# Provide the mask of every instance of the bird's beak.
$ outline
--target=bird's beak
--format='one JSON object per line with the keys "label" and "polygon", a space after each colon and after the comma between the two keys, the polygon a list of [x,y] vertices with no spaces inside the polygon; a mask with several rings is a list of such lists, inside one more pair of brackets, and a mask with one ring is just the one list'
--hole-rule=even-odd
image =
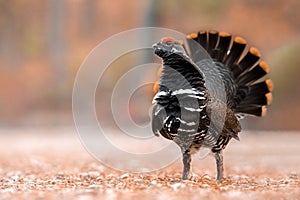
{"label": "bird's beak", "polygon": [[156,43],[152,45],[152,48],[156,50],[156,49],[160,48],[159,47],[158,43]]}

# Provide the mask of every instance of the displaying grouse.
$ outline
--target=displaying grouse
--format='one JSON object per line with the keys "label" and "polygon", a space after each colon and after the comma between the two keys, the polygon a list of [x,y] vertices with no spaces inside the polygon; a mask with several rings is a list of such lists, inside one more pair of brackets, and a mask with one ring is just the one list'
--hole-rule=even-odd
{"label": "displaying grouse", "polygon": [[263,116],[266,114],[266,106],[271,104],[272,98],[271,92],[273,88],[271,79],[263,80],[260,79],[270,72],[267,65],[264,61],[260,61],[261,55],[259,51],[253,47],[248,48],[245,40],[240,37],[234,37],[226,32],[206,31],[189,34],[186,39],[186,45],[181,41],[177,41],[169,37],[164,38],[153,46],[155,54],[163,60],[160,76],[160,81],[154,86],[155,94],[153,100],[152,125],[152,129],[156,137],[160,135],[178,144],[182,152],[183,166],[182,179],[188,179],[190,170],[191,154],[195,153],[202,147],[209,148],[214,155],[216,160],[217,170],[217,181],[223,181],[223,160],[222,151],[227,145],[232,138],[239,140],[238,133],[242,130],[239,121],[244,115]]}

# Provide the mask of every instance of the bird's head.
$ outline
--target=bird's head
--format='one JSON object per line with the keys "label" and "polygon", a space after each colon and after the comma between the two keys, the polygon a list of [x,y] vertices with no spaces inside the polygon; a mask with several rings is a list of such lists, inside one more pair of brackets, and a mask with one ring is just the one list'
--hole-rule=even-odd
{"label": "bird's head", "polygon": [[163,59],[166,58],[168,58],[170,55],[175,54],[179,55],[183,57],[187,57],[187,54],[183,46],[183,43],[179,41],[177,41],[170,37],[164,37],[166,38],[162,38],[158,43],[156,43],[152,46],[154,50],[154,53]]}

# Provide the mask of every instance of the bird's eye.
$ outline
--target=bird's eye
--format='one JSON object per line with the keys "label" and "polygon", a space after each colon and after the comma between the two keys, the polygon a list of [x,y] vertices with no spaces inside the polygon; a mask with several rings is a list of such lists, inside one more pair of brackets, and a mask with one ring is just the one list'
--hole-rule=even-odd
{"label": "bird's eye", "polygon": [[162,39],[162,43],[169,45],[176,43],[175,42],[175,40],[173,38],[167,37]]}

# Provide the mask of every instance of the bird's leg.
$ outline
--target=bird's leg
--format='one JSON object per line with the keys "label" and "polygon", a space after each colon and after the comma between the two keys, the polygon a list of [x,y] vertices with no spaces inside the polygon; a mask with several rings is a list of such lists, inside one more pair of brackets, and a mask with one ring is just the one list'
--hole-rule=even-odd
{"label": "bird's leg", "polygon": [[191,158],[190,151],[188,150],[184,150],[183,153],[183,171],[182,178],[183,180],[187,180],[190,172],[190,166]]}
{"label": "bird's leg", "polygon": [[222,151],[218,151],[220,152],[216,152],[215,155],[217,170],[217,181],[221,182],[222,180],[223,182],[223,170],[224,172],[223,165],[223,158]]}

